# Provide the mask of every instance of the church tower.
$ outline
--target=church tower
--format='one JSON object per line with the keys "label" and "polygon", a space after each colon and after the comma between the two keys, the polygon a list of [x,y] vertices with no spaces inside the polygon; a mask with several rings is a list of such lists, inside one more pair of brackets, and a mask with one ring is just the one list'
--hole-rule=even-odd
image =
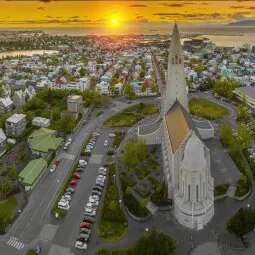
{"label": "church tower", "polygon": [[183,59],[182,48],[180,40],[179,32],[177,24],[175,23],[173,31],[172,38],[169,50],[168,61],[168,69],[167,76],[166,89],[164,94],[163,107],[163,114],[167,113],[176,100],[188,111],[188,101],[187,97],[186,84]]}

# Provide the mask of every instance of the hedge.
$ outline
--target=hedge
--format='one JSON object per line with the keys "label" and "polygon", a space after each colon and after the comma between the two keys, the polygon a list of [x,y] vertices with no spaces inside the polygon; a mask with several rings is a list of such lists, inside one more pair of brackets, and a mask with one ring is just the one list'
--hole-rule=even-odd
{"label": "hedge", "polygon": [[113,143],[113,148],[118,148],[124,137],[126,133],[125,132],[117,131],[116,130],[115,135]]}
{"label": "hedge", "polygon": [[229,187],[229,183],[225,183],[221,184],[215,187],[214,194],[215,196],[219,196],[224,195],[227,191]]}
{"label": "hedge", "polygon": [[249,163],[251,171],[252,171],[252,173],[254,181],[255,181],[255,162],[254,160],[250,158],[250,155],[248,151],[246,150],[248,149],[244,149],[244,151],[243,151],[246,158]]}
{"label": "hedge", "polygon": [[58,213],[60,217],[65,217],[68,211],[64,210],[58,208],[58,203],[61,198],[64,194],[66,189],[70,186],[70,182],[73,178],[73,173],[75,172],[78,165],[78,162],[76,162],[73,167],[61,189],[57,197],[51,210],[52,213],[54,214]]}

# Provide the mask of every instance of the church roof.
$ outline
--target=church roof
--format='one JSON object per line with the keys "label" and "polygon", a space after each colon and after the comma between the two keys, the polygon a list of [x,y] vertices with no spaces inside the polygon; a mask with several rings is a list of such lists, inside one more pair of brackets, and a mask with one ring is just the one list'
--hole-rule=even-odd
{"label": "church roof", "polygon": [[204,146],[200,139],[198,138],[194,132],[192,132],[192,134],[187,143],[185,147],[184,153],[183,166],[186,169],[192,171],[198,171],[202,170],[206,166],[206,162],[204,154]]}
{"label": "church roof", "polygon": [[180,146],[188,135],[190,131],[192,129],[201,140],[201,137],[191,118],[189,114],[181,104],[176,100],[175,102],[165,116],[165,118],[168,130],[169,137],[172,149],[172,152],[175,153]]}

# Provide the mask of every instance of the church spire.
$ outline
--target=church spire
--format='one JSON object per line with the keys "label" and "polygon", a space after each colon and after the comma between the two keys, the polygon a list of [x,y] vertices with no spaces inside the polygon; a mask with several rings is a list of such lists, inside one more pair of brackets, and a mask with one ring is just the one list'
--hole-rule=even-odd
{"label": "church spire", "polygon": [[166,87],[163,104],[164,114],[166,114],[176,100],[188,111],[188,103],[186,87],[186,83],[184,70],[183,57],[182,48],[181,44],[179,31],[177,23],[174,24],[173,32],[171,38],[171,42],[169,50],[168,61],[168,67],[167,76]]}

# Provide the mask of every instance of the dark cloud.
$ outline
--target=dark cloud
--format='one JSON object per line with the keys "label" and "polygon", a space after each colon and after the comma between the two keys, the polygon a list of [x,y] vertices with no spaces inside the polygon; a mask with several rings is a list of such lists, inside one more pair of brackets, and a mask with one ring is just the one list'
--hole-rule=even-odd
{"label": "dark cloud", "polygon": [[160,5],[166,6],[169,7],[174,7],[172,8],[179,7],[183,7],[183,4],[181,3],[161,3]]}
{"label": "dark cloud", "polygon": [[53,17],[49,15],[48,15],[46,16],[45,17],[45,18],[49,18],[52,19]]}
{"label": "dark cloud", "polygon": [[229,14],[228,17],[230,20],[236,20],[236,21],[245,19],[248,17],[246,16],[252,13],[249,12],[237,12],[233,14]]}
{"label": "dark cloud", "polygon": [[69,19],[75,19],[80,18],[80,16],[70,16]]}
{"label": "dark cloud", "polygon": [[171,16],[180,15],[180,13],[154,13],[151,15],[160,16]]}
{"label": "dark cloud", "polygon": [[129,5],[129,7],[135,7],[142,8],[147,7],[147,5],[139,4],[132,4],[134,5]]}
{"label": "dark cloud", "polygon": [[237,9],[242,9],[240,8],[250,10],[255,10],[255,6],[230,6],[230,8]]}
{"label": "dark cloud", "polygon": [[143,19],[144,17],[140,15],[135,18],[137,19]]}
{"label": "dark cloud", "polygon": [[36,9],[43,11],[46,9],[43,7],[39,7]]}

